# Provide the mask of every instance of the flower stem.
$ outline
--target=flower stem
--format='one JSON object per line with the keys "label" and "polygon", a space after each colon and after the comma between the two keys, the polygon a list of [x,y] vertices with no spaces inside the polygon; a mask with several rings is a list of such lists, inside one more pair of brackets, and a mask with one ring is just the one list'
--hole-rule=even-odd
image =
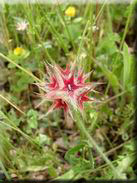
{"label": "flower stem", "polygon": [[78,111],[75,112],[76,120],[75,120],[77,127],[78,125],[78,127],[80,131],[83,135],[84,136],[87,138],[88,142],[88,143],[92,148],[92,146],[97,150],[100,155],[109,166],[110,166],[114,173],[114,178],[119,178],[120,175],[119,174],[116,170],[115,168],[111,162],[107,157],[102,151],[100,148],[91,136],[87,130],[84,124],[84,120],[80,120],[82,119],[79,113],[78,112]]}

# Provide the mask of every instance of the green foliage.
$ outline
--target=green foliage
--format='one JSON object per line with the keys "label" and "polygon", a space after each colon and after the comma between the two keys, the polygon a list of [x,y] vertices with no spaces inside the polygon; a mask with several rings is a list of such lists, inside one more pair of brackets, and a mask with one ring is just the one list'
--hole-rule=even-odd
{"label": "green foliage", "polygon": [[82,159],[80,158],[82,157],[78,158],[76,157],[76,153],[80,151],[78,150],[81,150],[84,146],[84,144],[79,144],[81,145],[78,145],[72,148],[65,154],[65,158],[69,163],[74,164],[78,164],[76,163],[81,162]]}
{"label": "green foliage", "polygon": [[[134,35],[131,28],[132,26],[131,14],[133,5],[127,4],[116,5],[108,4],[95,4],[76,5],[76,16],[72,17],[68,17],[64,14],[68,6],[64,4],[58,5],[31,4],[27,4],[4,5],[0,15],[0,73],[0,167],[7,177],[28,178],[32,178],[43,175],[44,178],[66,179],[89,178],[94,177],[94,179],[114,179],[113,167],[119,172],[120,178],[127,179],[132,179],[136,177],[133,166],[135,165],[135,151],[133,142],[136,135],[133,131],[134,113],[133,101],[135,85],[135,59],[133,53],[133,43]],[[84,118],[86,127],[86,132],[89,132],[105,158],[109,159],[111,163],[106,163],[93,145],[93,146],[79,133],[74,120],[70,119],[66,119],[62,111],[57,111],[45,117],[49,105],[44,99],[44,91],[40,90],[32,83],[46,80],[45,63],[55,63],[63,67],[67,64],[74,62],[85,71],[94,71],[90,79],[101,83],[95,89],[100,93],[91,92],[91,96],[97,99],[95,103],[91,103],[85,104]],[[16,24],[24,20],[28,23],[27,29],[23,31],[16,30]],[[20,50],[15,48],[23,48]]]}
{"label": "green foliage", "polygon": [[43,134],[38,134],[40,135],[36,137],[35,142],[41,146],[46,145],[50,145],[51,144],[51,140],[47,135]]}
{"label": "green foliage", "polygon": [[133,55],[132,56],[129,52],[129,49],[126,43],[125,42],[123,49],[123,63],[124,61],[123,66],[123,85],[124,89],[131,90],[129,89],[133,86],[134,76],[135,78],[134,74],[134,70],[135,64],[134,62],[135,62]]}
{"label": "green foliage", "polygon": [[38,118],[38,114],[37,111],[36,111],[32,109],[31,109],[27,112],[27,116],[28,128],[33,129],[37,129],[38,125],[37,118]]}

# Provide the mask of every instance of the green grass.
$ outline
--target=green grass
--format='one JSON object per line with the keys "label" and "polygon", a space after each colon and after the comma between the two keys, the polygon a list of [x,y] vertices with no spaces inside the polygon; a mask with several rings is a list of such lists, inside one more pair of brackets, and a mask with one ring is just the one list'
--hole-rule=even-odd
{"label": "green grass", "polygon": [[[99,4],[75,5],[76,11],[76,16],[72,17],[65,16],[65,11],[69,5],[22,4],[8,5],[3,5],[0,15],[0,99],[0,166],[2,170],[8,178],[28,178],[75,179],[84,177],[88,179],[94,177],[94,179],[115,179],[117,171],[120,179],[134,179],[136,176],[134,168],[136,154],[134,144],[137,135],[133,133],[134,113],[135,65],[135,59],[133,53],[133,39],[135,36],[132,30],[132,19],[135,3],[124,5],[104,4]],[[80,115],[76,113],[76,119],[68,126],[64,118],[62,111],[56,111],[48,116],[44,117],[50,105],[47,101],[39,105],[43,100],[35,93],[44,94],[34,83],[43,82],[46,78],[46,74],[45,63],[58,64],[62,67],[71,62],[75,62],[78,66],[83,68],[85,72],[94,71],[90,79],[91,82],[96,81],[103,84],[98,85],[96,89],[99,93],[91,93],[91,97],[94,97],[101,102],[92,106],[85,104],[85,119],[82,119]],[[16,23],[22,19],[28,21],[28,28],[21,32],[16,30]],[[24,50],[23,54],[16,55],[14,49],[21,46]]]}

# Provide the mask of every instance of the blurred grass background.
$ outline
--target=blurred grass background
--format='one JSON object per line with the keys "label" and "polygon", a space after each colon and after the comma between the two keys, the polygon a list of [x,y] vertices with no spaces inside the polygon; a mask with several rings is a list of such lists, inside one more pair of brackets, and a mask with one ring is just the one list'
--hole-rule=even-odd
{"label": "blurred grass background", "polygon": [[[46,75],[45,63],[56,63],[64,68],[68,64],[75,62],[87,72],[94,71],[90,78],[90,81],[104,82],[95,89],[100,93],[91,93],[91,97],[95,97],[101,101],[98,105],[93,105],[85,104],[85,111],[87,119],[86,125],[88,131],[95,140],[106,157],[110,159],[111,163],[120,174],[119,178],[126,179],[132,179],[136,177],[135,156],[136,154],[134,144],[137,135],[133,132],[134,114],[135,64],[134,52],[135,36],[133,30],[133,26],[135,1],[131,4],[89,4],[81,5],[57,4],[53,5],[43,4],[18,4],[10,5],[6,4],[1,6],[0,17],[0,167],[7,177],[16,179],[27,178],[45,179],[44,178],[74,179],[78,178],[111,179],[115,178],[113,172],[107,163],[104,162],[93,147],[90,147],[86,139],[81,139],[79,132],[72,120],[67,124],[61,110],[54,112],[47,117],[43,117],[51,104],[47,102],[39,105],[42,99],[34,93],[43,93],[32,83],[46,80]],[[26,27],[23,31],[17,28],[22,23],[26,23]],[[73,7],[70,12],[67,9]]]}

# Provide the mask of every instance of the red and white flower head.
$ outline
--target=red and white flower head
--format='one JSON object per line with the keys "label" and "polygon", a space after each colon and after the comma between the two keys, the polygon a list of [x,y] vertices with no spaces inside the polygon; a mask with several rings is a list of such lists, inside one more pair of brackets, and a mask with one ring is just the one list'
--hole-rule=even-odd
{"label": "red and white flower head", "polygon": [[81,110],[79,111],[83,112],[84,106],[84,102],[92,102],[95,100],[94,99],[87,96],[89,92],[94,91],[95,85],[95,83],[86,82],[87,78],[89,77],[90,73],[86,74],[85,75],[82,69],[78,70],[74,64],[72,64],[72,67],[69,65],[66,66],[66,70],[61,68],[57,65],[56,64],[52,66],[53,65],[48,64],[47,66],[46,64],[47,74],[47,79],[48,81],[38,85],[47,93],[44,96],[45,99],[54,102],[47,113],[48,114],[54,110],[54,109],[58,109],[62,108],[64,110],[65,114],[70,114],[72,117],[71,108],[73,107],[77,110]]}

